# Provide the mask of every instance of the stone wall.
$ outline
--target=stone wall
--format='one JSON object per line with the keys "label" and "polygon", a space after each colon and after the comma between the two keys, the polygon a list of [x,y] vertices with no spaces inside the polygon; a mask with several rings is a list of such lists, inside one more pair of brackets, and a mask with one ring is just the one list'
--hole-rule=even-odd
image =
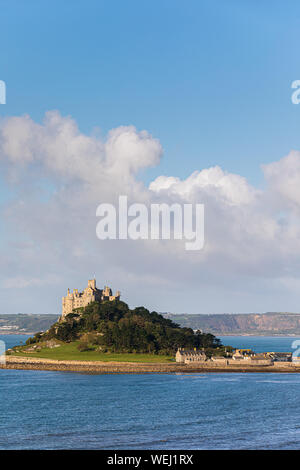
{"label": "stone wall", "polygon": [[122,362],[81,361],[73,360],[62,360],[62,361],[47,359],[22,357],[16,356],[7,356],[5,365],[1,363],[0,369],[44,370],[61,371],[73,371],[85,373],[106,374],[118,373],[122,374],[141,373],[189,373],[226,372],[288,372],[286,373],[295,372],[300,373],[300,364],[291,363],[277,363],[270,365],[254,364],[250,365],[233,363],[228,365],[215,361],[209,361],[189,364],[169,363],[144,363]]}

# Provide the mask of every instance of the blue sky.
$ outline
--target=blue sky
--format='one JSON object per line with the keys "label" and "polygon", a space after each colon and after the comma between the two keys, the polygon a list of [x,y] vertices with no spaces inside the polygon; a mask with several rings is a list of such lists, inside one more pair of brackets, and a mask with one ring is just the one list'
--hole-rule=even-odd
{"label": "blue sky", "polygon": [[161,141],[165,152],[160,168],[147,172],[146,179],[161,173],[186,176],[197,168],[218,164],[230,171],[245,175],[254,184],[261,184],[260,164],[282,157],[292,148],[299,148],[300,107],[291,104],[291,82],[300,76],[300,62],[298,58],[300,7],[299,2],[261,1],[132,1],[25,1],[1,0],[0,59],[0,75],[7,84],[7,105],[0,108],[1,115],[18,115],[27,113],[39,122],[47,109],[56,109],[75,118],[81,130],[88,133],[97,126],[104,134],[113,127],[132,124],[141,129],[146,129]]}
{"label": "blue sky", "polygon": [[[280,167],[269,166],[268,178],[262,172],[261,165],[279,161],[291,151],[300,149],[300,107],[291,103],[292,82],[300,78],[299,44],[300,40],[300,5],[298,1],[166,0],[139,1],[47,0],[0,0],[0,79],[7,83],[7,105],[0,105],[0,118],[29,115],[34,123],[42,123],[46,112],[56,109],[63,118],[70,115],[83,135],[104,139],[109,131],[120,126],[135,126],[137,131],[146,130],[162,145],[163,155],[159,165],[152,165],[154,158],[141,167],[137,178],[147,185],[160,175],[187,178],[194,172],[218,166],[225,172],[245,177],[251,188],[246,189],[240,178],[239,183],[248,196],[256,189],[264,190],[268,181],[276,194],[266,194],[255,214],[264,214],[264,204],[268,206],[268,217],[274,209],[272,201],[279,201],[293,174],[294,156]],[[175,281],[166,278],[166,297],[159,305],[148,292],[157,287],[149,256],[149,273],[138,296],[134,284],[141,274],[137,267],[141,260],[139,250],[136,251],[135,264],[125,288],[133,304],[142,303],[145,296],[150,307],[181,312],[186,308],[195,313],[231,311],[297,310],[300,279],[297,273],[300,263],[289,253],[280,253],[274,266],[271,262],[273,255],[271,251],[257,269],[243,257],[250,240],[245,238],[239,249],[241,264],[233,267],[227,283],[219,278],[220,268],[212,262],[193,274],[202,283],[191,287],[194,296],[201,294],[203,304],[191,300],[188,304],[181,298]],[[7,256],[13,228],[8,224],[19,216],[18,207],[22,204],[38,214],[37,202],[54,214],[51,198],[61,188],[76,188],[69,180],[57,179],[37,165],[24,171],[23,179],[16,179],[14,171],[5,164],[1,167],[0,198],[10,221],[1,217],[0,232],[4,263],[10,275],[2,284],[11,288],[14,276],[22,280],[24,309],[41,314],[32,299],[33,290],[38,284],[49,314],[61,307],[51,299],[60,297],[62,281],[51,275],[48,288],[46,259],[37,267],[29,247],[32,242],[44,254],[59,247],[62,242],[49,232],[48,246],[29,233],[36,221],[23,228],[27,240],[22,240],[21,232],[16,236],[14,261]],[[83,287],[89,272],[100,272],[93,264],[83,267],[81,275],[74,275],[71,259],[65,273],[77,287]],[[293,223],[300,218],[294,214],[298,196],[287,194],[285,206],[277,208],[281,216],[291,210]],[[106,265],[108,281],[113,280],[122,291],[122,264],[120,259],[112,270]],[[26,258],[36,268],[30,285],[25,267]],[[13,314],[18,308],[17,300],[3,304]],[[275,269],[288,273],[288,277],[274,280]],[[221,297],[212,299],[215,284],[219,285]],[[0,283],[0,295],[5,299],[8,291]],[[74,240],[72,247],[78,254],[82,247]],[[181,287],[190,289],[189,281],[180,279]],[[286,179],[278,185],[278,172],[286,175]],[[253,275],[258,273],[263,263],[261,278],[255,282]],[[266,254],[269,245],[263,246],[259,240],[259,249]],[[228,264],[225,253],[221,263],[225,269]],[[229,176],[230,195],[235,186]],[[181,271],[190,273],[188,266]],[[170,269],[177,269],[170,261]],[[12,200],[19,206],[10,206]]]}

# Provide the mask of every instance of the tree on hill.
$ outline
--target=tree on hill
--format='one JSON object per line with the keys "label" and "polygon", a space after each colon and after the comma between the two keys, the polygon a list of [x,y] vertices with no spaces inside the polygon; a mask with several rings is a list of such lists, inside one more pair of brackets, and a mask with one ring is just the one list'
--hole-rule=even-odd
{"label": "tree on hill", "polygon": [[63,320],[54,324],[47,332],[32,340],[37,342],[55,338],[62,341],[67,342],[89,337],[89,343],[103,351],[118,352],[131,352],[165,354],[174,354],[179,346],[187,349],[200,348],[207,348],[214,349],[222,346],[221,341],[211,334],[206,334],[199,331],[195,333],[191,328],[183,328],[169,319],[165,318],[157,312],[149,312],[145,307],[138,307],[131,310],[126,303],[116,300],[102,303],[94,302],[83,308],[76,309]]}

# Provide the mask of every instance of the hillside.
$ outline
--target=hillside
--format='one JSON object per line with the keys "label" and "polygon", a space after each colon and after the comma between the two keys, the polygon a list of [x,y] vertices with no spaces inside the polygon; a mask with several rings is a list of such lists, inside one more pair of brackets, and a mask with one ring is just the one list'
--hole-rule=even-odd
{"label": "hillside", "polygon": [[196,332],[189,328],[181,327],[172,321],[155,312],[150,312],[142,306],[131,310],[126,303],[116,300],[99,303],[94,302],[85,307],[76,309],[62,320],[55,323],[45,333],[37,334],[26,343],[29,350],[34,351],[39,347],[64,343],[76,343],[78,350],[82,352],[92,350],[101,353],[127,353],[174,354],[179,346],[189,349],[196,348],[217,349],[221,351],[221,342],[211,334]]}
{"label": "hillside", "polygon": [[203,331],[209,332],[215,335],[292,335],[300,335],[300,314],[268,312],[270,313],[258,314],[198,314],[194,315],[190,314],[174,314],[168,313],[164,314],[165,318],[172,320],[184,327],[192,328],[194,330],[199,329]]}
{"label": "hillside", "polygon": [[41,331],[45,331],[58,319],[58,315],[50,314],[20,314],[4,314],[0,315],[0,334],[30,334]]}

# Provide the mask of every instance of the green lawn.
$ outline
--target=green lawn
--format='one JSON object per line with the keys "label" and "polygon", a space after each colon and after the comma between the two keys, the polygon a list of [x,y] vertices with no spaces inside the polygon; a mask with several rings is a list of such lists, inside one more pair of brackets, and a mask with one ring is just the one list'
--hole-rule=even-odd
{"label": "green lawn", "polygon": [[13,355],[18,356],[41,358],[60,360],[71,360],[94,361],[102,361],[107,362],[111,361],[122,362],[136,362],[159,363],[171,362],[175,360],[175,358],[171,356],[147,354],[113,353],[102,353],[95,351],[89,351],[79,352],[77,348],[78,342],[71,342],[73,343],[64,344],[55,348],[44,348],[40,351],[28,353],[22,352],[17,353],[13,351]]}

